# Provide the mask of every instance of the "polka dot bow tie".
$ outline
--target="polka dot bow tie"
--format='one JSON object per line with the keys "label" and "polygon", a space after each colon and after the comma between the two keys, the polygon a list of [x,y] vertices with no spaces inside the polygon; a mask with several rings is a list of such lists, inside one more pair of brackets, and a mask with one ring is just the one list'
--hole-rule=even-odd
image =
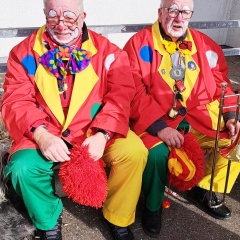
{"label": "polka dot bow tie", "polygon": [[[91,52],[81,49],[74,48],[65,46],[60,46],[60,47],[52,49],[51,49],[42,55],[39,59],[39,63],[41,64],[47,69],[59,80],[64,80],[66,76],[68,71],[72,74],[75,74],[85,69],[89,64],[92,56]],[[65,62],[63,61],[66,60]]]}

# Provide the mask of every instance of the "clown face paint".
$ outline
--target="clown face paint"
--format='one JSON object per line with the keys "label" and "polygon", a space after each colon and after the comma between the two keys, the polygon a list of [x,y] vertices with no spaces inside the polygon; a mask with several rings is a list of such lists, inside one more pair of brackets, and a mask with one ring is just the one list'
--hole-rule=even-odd
{"label": "clown face paint", "polygon": [[164,8],[159,8],[158,12],[159,20],[163,29],[168,36],[170,36],[173,41],[177,41],[179,37],[180,37],[184,35],[188,27],[189,21],[189,19],[185,19],[183,18],[181,13],[180,13],[174,18],[169,16],[167,7],[168,8],[180,10],[193,10],[193,1],[191,0],[170,0],[165,2],[165,6],[162,7]]}
{"label": "clown face paint", "polygon": [[78,9],[79,9],[78,1],[68,0],[49,0],[46,6],[45,13],[47,20],[47,29],[49,33],[55,42],[60,45],[71,45],[78,37],[81,33],[83,24],[85,17],[85,13],[80,13]]}

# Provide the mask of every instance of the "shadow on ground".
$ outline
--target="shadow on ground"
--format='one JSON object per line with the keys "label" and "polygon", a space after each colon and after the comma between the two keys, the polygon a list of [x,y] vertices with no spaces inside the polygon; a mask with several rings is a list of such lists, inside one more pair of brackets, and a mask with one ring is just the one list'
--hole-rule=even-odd
{"label": "shadow on ground", "polygon": [[[160,236],[154,239],[169,240],[213,240],[211,239],[220,240],[240,240],[240,220],[240,177],[239,177],[230,195],[226,197],[227,204],[232,210],[232,217],[228,220],[217,220],[209,216],[186,200],[186,194],[183,193],[177,198],[170,197],[171,205],[170,209],[164,209],[162,217],[162,230]],[[63,198],[64,210],[63,220],[64,224],[63,231],[63,240],[98,240],[102,239],[111,240],[111,237],[108,231],[104,226],[101,221],[102,218],[101,209],[97,210],[90,207],[84,207],[72,202],[69,198]],[[141,213],[143,202],[143,198],[141,195],[137,208],[136,217],[136,221],[131,227],[136,239],[137,240],[147,240],[152,239],[143,232],[141,225]]]}

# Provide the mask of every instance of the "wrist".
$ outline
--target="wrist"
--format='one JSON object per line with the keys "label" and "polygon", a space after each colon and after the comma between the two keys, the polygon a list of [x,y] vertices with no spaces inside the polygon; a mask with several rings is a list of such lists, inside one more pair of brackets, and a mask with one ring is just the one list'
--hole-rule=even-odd
{"label": "wrist", "polygon": [[41,138],[42,134],[46,134],[44,133],[48,132],[48,128],[44,125],[42,125],[38,126],[38,127],[34,129],[33,134],[33,138],[35,141],[36,142]]}
{"label": "wrist", "polygon": [[100,129],[96,132],[99,132],[103,134],[105,139],[106,139],[106,142],[108,142],[111,138],[108,132],[102,129]]}

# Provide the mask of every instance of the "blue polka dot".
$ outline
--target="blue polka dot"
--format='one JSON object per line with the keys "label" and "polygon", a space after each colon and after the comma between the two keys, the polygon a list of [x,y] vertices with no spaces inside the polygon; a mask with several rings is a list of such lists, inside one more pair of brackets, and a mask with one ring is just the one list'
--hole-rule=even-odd
{"label": "blue polka dot", "polygon": [[28,55],[22,59],[22,64],[27,71],[29,75],[34,75],[36,71],[37,66],[36,63],[36,62],[33,56],[29,55]]}
{"label": "blue polka dot", "polygon": [[150,63],[152,62],[152,58],[153,54],[152,49],[148,46],[143,46],[140,50],[140,56],[143,61]]}

